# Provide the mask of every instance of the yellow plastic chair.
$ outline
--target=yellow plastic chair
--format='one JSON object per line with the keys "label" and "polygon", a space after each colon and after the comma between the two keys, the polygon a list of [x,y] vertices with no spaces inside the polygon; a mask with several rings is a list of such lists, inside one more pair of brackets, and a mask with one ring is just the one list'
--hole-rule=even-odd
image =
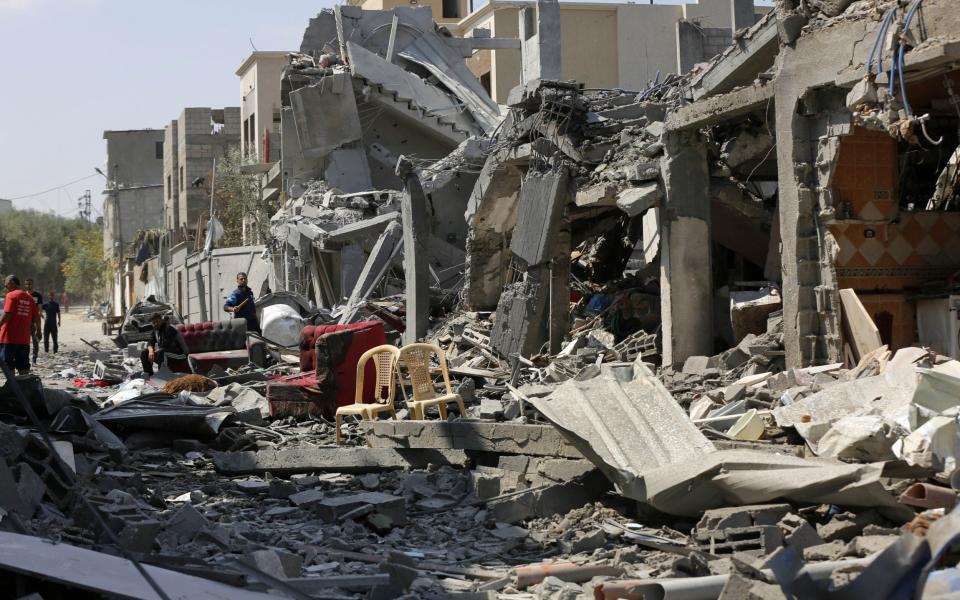
{"label": "yellow plastic chair", "polygon": [[[388,411],[395,420],[396,414],[394,404],[397,376],[397,362],[400,355],[399,349],[391,345],[380,345],[366,351],[359,359],[357,367],[355,403],[337,408],[335,416],[336,428],[336,442],[338,446],[341,442],[341,429],[342,417],[346,415],[359,416],[363,419],[373,420],[380,412]],[[374,402],[364,403],[364,388],[365,368],[369,359],[373,359],[376,370],[376,382]]]}
{"label": "yellow plastic chair", "polygon": [[[445,354],[441,348],[433,344],[415,343],[404,346],[399,352],[400,361],[409,378],[413,396],[412,401],[407,395],[405,387],[400,385],[413,420],[424,420],[425,408],[436,405],[442,419],[447,419],[447,402],[454,401],[458,404],[461,416],[466,416],[466,411],[462,397],[452,391]],[[444,394],[439,394],[434,383],[430,360],[432,353],[437,355],[443,379]]]}

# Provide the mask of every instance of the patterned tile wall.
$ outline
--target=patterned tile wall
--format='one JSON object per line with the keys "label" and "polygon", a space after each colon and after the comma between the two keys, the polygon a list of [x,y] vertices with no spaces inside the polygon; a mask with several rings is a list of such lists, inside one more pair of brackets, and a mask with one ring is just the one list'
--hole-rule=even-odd
{"label": "patterned tile wall", "polygon": [[836,168],[831,185],[838,211],[843,203],[851,209],[850,218],[869,221],[884,220],[894,217],[897,211],[896,192],[898,185],[898,162],[896,141],[886,133],[854,127],[853,133],[841,139]]}

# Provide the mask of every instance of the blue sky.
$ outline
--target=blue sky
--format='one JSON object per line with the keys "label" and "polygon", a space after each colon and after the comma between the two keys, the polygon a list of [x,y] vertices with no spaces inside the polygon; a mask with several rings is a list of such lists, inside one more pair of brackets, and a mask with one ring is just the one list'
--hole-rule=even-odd
{"label": "blue sky", "polygon": [[[334,0],[12,0],[0,0],[0,53],[4,86],[0,101],[0,198],[14,198],[15,208],[31,208],[71,216],[77,213],[77,199],[87,188],[93,192],[95,217],[99,211],[104,180],[92,171],[105,160],[104,129],[162,128],[186,106],[239,106],[239,81],[234,72],[251,50],[251,41],[258,50],[296,50],[309,18]],[[88,179],[39,195],[34,194],[82,178]],[[676,4],[680,0],[656,0],[660,3]]]}
{"label": "blue sky", "polygon": [[[108,129],[162,128],[186,106],[238,106],[240,101],[240,86],[235,71],[251,50],[251,40],[258,50],[297,50],[309,18],[323,8],[333,6],[333,0],[84,0],[0,0],[0,62],[4,84],[0,103],[0,198],[10,198],[45,190],[92,174],[105,160],[105,145],[101,132]],[[57,191],[15,201],[13,206],[76,215],[76,199],[88,188],[93,191],[95,215],[99,209],[103,178],[95,176]]]}

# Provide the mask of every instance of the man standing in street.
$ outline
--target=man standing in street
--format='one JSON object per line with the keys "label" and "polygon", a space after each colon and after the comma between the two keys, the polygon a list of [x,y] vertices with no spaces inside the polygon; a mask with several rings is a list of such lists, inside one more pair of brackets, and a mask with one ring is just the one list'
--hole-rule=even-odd
{"label": "man standing in street", "polygon": [[40,320],[39,312],[35,299],[28,293],[20,289],[20,279],[14,275],[8,275],[3,282],[7,292],[4,299],[3,315],[0,319],[0,359],[12,367],[22,376],[30,372],[30,343],[32,335],[39,336]]}
{"label": "man standing in street", "polygon": [[238,287],[228,297],[223,307],[225,311],[234,315],[234,318],[244,318],[247,323],[247,331],[255,332],[260,334],[261,330],[256,311],[253,292],[247,285],[247,275],[243,272],[239,272],[236,277]]}
{"label": "man standing in street", "polygon": [[[34,282],[32,278],[27,278],[24,282],[25,291],[31,296],[32,296],[38,308],[43,304],[43,299],[42,294],[34,290]],[[32,364],[36,366],[39,352],[40,330],[38,326],[32,337]]]}
{"label": "man standing in street", "polygon": [[168,324],[159,312],[155,312],[150,316],[150,321],[153,328],[152,336],[146,349],[141,352],[141,361],[144,378],[152,377],[154,373],[153,364],[155,363],[161,366],[170,358],[176,358],[185,359],[188,353],[185,341],[179,331],[172,325]]}
{"label": "man standing in street", "polygon": [[53,341],[53,351],[56,355],[58,351],[58,330],[61,324],[60,306],[56,299],[56,292],[50,292],[48,301],[41,306],[42,310],[45,316],[44,320],[43,331],[44,353],[50,353],[49,344],[51,336]]}

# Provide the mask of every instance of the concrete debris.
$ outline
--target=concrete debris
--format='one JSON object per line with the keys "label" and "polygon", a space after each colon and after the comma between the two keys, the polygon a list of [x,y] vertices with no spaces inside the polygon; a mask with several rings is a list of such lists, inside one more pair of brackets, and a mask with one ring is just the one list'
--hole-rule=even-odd
{"label": "concrete debris", "polygon": [[[427,5],[367,11],[362,2],[322,10],[310,20],[299,50],[277,57],[273,118],[243,121],[244,151],[257,159],[242,167],[255,183],[265,216],[249,215],[241,235],[259,244],[199,254],[203,224],[169,231],[148,268],[164,273],[122,314],[102,322],[104,337],[121,330],[112,351],[105,340],[84,341],[91,351],[44,355],[32,376],[11,378],[0,388],[0,572],[17,574],[17,591],[157,598],[130,563],[114,556],[128,552],[174,597],[299,598],[930,598],[958,588],[960,352],[955,334],[960,257],[956,8],[949,1],[780,0],[758,15],[750,2],[701,1],[699,13],[677,24],[679,68],[635,69],[633,53],[621,53],[616,89],[572,80],[561,63],[560,3],[495,7],[498,31],[517,12],[518,39],[491,36]],[[187,357],[170,357],[153,376],[140,373],[153,313],[162,313],[184,338]],[[255,317],[217,321],[222,272],[249,274]],[[516,51],[523,82],[506,92],[500,71],[480,72]],[[448,409],[415,411],[411,400],[451,393]],[[404,344],[429,343],[432,357],[418,370]],[[207,126],[182,127],[192,136],[227,138]],[[562,48],[567,56],[594,60],[593,47]],[[136,294],[126,287],[114,290],[122,308]],[[625,19],[635,7],[626,4],[622,32],[633,26]]]}

